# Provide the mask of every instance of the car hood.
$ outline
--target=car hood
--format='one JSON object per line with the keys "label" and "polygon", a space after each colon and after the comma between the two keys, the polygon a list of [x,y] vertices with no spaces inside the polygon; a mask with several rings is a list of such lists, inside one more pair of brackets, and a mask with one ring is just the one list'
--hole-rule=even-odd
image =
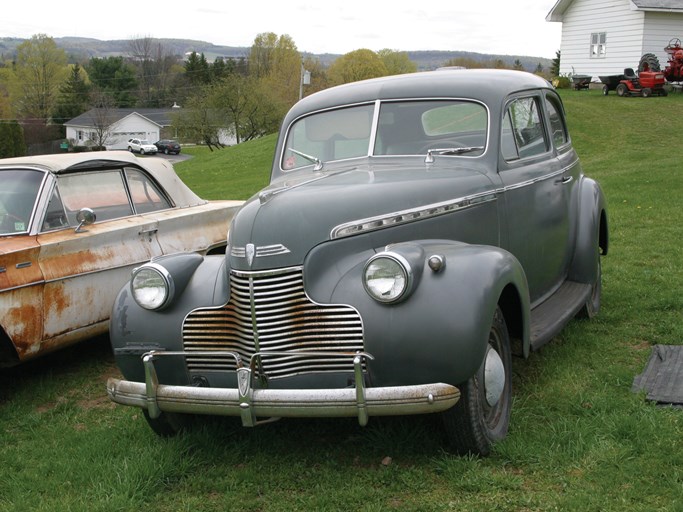
{"label": "car hood", "polygon": [[334,169],[323,172],[297,172],[276,181],[246,202],[234,219],[230,231],[230,250],[228,254],[231,268],[241,270],[261,270],[302,264],[307,253],[315,246],[332,238],[335,228],[362,220],[416,210],[423,211],[433,206],[493,191],[493,184],[483,171],[475,166],[452,166],[445,167],[418,165],[414,166],[368,165]]}

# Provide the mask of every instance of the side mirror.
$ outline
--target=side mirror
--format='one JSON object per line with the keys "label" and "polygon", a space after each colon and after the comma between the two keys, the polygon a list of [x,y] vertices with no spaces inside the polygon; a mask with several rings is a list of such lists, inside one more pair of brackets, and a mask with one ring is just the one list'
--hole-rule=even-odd
{"label": "side mirror", "polygon": [[75,230],[76,233],[86,232],[88,230],[82,229],[84,226],[93,224],[96,220],[96,215],[92,209],[88,208],[83,208],[76,214],[76,219],[79,224]]}

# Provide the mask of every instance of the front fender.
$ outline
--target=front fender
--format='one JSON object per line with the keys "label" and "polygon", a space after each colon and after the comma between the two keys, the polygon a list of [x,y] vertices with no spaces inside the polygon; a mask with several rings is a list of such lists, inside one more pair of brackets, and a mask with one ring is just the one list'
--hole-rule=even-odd
{"label": "front fender", "polygon": [[[152,350],[178,351],[183,349],[182,330],[183,321],[189,312],[199,307],[221,306],[227,302],[229,294],[225,255],[201,256],[194,253],[182,253],[155,259],[154,262],[163,265],[175,280],[181,284],[176,291],[175,298],[168,306],[161,310],[151,311],[140,307],[133,298],[130,289],[130,282],[123,286],[115,301],[110,319],[110,338],[116,361],[126,379],[140,381],[144,381],[144,373],[140,355]],[[158,371],[164,382],[183,385],[188,383],[189,378],[180,360],[167,359],[165,366],[161,366]]]}
{"label": "front fender", "polygon": [[[419,280],[410,296],[397,304],[383,304],[374,300],[365,292],[362,279],[365,262],[377,251],[358,250],[363,243],[359,240],[348,239],[325,243],[311,251],[304,265],[305,286],[310,298],[318,303],[351,305],[360,313],[363,323],[365,349],[376,358],[369,365],[369,373],[373,385],[388,386],[442,382],[457,385],[465,381],[478,370],[484,358],[492,317],[501,297],[513,290],[517,297],[517,307],[508,309],[507,315],[516,315],[514,323],[523,327],[520,336],[527,348],[529,337],[529,295],[525,275],[520,264],[512,254],[497,247],[474,245],[445,240],[420,240],[390,245],[391,252],[405,253],[408,260],[423,267],[414,273]],[[428,267],[428,258],[433,255],[442,255],[446,266],[437,273]],[[419,262],[415,262],[416,246],[424,256]]]}

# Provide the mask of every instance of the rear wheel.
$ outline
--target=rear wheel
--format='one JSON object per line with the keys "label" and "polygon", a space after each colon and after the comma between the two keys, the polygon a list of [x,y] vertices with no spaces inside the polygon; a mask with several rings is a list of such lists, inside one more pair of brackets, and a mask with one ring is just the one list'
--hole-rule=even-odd
{"label": "rear wheel", "polygon": [[168,155],[169,153],[169,152],[168,148],[165,148],[164,150],[164,154]]}
{"label": "rear wheel", "polygon": [[652,53],[646,53],[641,57],[638,68],[639,73],[643,71],[661,71],[660,64],[658,59],[656,55]]}
{"label": "rear wheel", "polygon": [[458,386],[461,392],[461,397],[454,407],[441,414],[449,443],[458,454],[471,454],[485,456],[489,454],[494,443],[505,438],[508,431],[511,407],[512,368],[510,342],[505,320],[500,308],[497,308],[493,317],[489,334],[487,352],[478,372],[464,383]]}
{"label": "rear wheel", "polygon": [[628,93],[628,88],[625,84],[621,83],[617,85],[616,90],[618,96],[622,97],[627,95]]}

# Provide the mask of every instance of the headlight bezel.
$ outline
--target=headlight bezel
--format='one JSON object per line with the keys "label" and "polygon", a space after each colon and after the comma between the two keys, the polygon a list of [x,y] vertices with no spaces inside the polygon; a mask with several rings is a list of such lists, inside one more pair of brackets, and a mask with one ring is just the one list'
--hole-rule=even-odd
{"label": "headlight bezel", "polygon": [[[152,311],[162,310],[171,302],[175,293],[175,287],[173,278],[169,271],[164,267],[156,263],[148,263],[134,269],[131,276],[130,284],[130,288],[133,299],[141,308]],[[136,287],[136,281],[145,272],[153,273],[146,279],[159,279],[163,286],[158,288],[163,290],[162,298],[157,298],[153,300],[144,298],[141,294],[142,287]]]}
{"label": "headlight bezel", "polygon": [[[363,284],[365,290],[371,298],[382,304],[393,304],[398,303],[406,299],[412,291],[415,279],[415,275],[411,265],[407,259],[400,254],[389,251],[384,251],[373,256],[365,263],[362,276]],[[370,277],[368,273],[371,265],[378,263],[378,260],[386,260],[398,266],[403,276],[403,283],[402,288],[399,293],[389,296],[385,296],[369,283]]]}

